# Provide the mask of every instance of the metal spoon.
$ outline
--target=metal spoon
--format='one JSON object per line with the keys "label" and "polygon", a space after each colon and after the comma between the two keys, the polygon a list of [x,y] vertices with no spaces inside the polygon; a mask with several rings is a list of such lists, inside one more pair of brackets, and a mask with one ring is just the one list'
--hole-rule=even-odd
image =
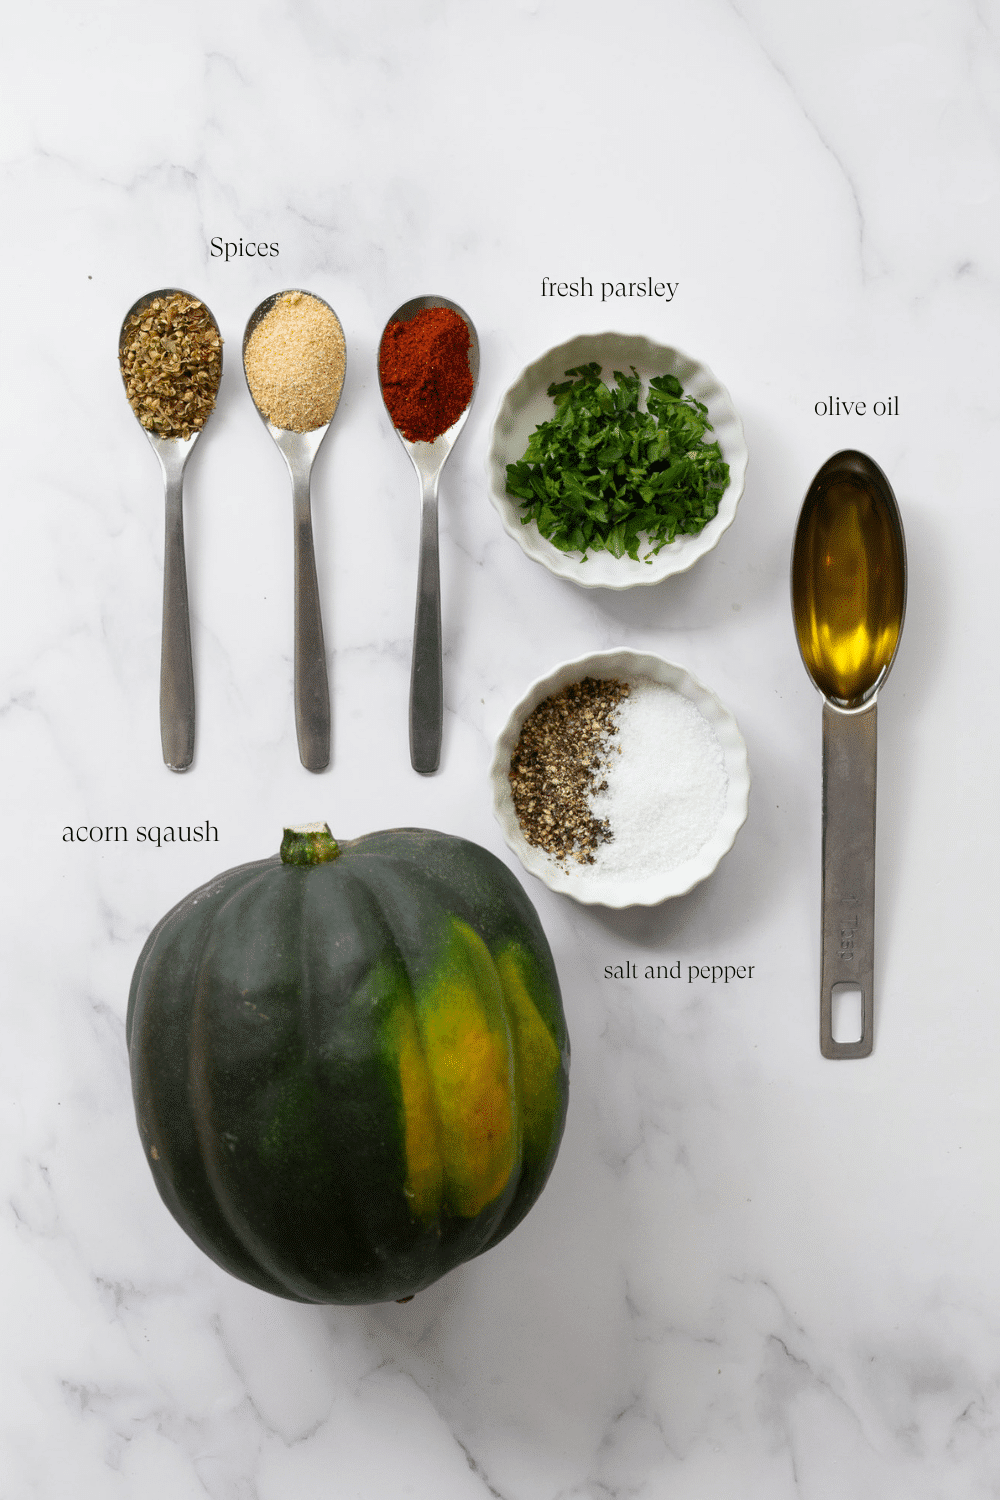
{"label": "metal spoon", "polygon": [[386,325],[409,321],[426,308],[447,307],[464,320],[469,332],[469,366],[474,388],[468,404],[454,424],[431,442],[409,441],[397,427],[396,431],[417,473],[421,489],[421,523],[416,606],[411,671],[409,718],[410,757],[413,768],[426,775],[435,772],[439,767],[443,720],[443,687],[438,526],[438,487],[441,471],[465,423],[474,397],[479,374],[479,341],[474,325],[461,307],[443,297],[423,296],[406,301],[392,314]]}
{"label": "metal spoon", "polygon": [[[328,767],[330,757],[331,721],[329,686],[312,528],[310,481],[312,465],[335,414],[336,404],[328,422],[304,433],[274,426],[254,400],[260,417],[284,459],[291,478],[294,522],[294,691],[297,740],[301,764],[315,773]],[[280,298],[297,289],[288,289],[265,298],[251,314],[244,333],[243,350],[245,375],[247,345],[255,329]],[[323,303],[336,318],[334,310],[313,292],[301,293]]]}
{"label": "metal spoon", "polygon": [[[791,573],[793,617],[803,661],[823,700],[821,1051],[827,1059],[869,1056],[874,1045],[873,1007],[877,722],[876,696],[892,665],[903,624],[906,594],[906,557],[902,522],[892,489],[880,468],[864,454],[849,450],[833,455],[818,471],[803,502],[794,543]],[[862,993],[862,1035],[857,1041],[836,1041],[833,1035],[833,998],[838,985]]]}
{"label": "metal spoon", "polygon": [[[164,762],[173,771],[184,772],[193,760],[195,721],[195,699],[183,526],[183,472],[202,427],[187,439],[162,437],[142,427],[160,463],[164,484],[165,506],[164,582],[161,645],[160,710],[161,744]],[[119,335],[119,359],[123,353],[130,318],[146,310],[155,299],[179,295],[201,302],[190,293],[167,287],[140,297],[125,315]],[[218,333],[218,325],[206,304],[201,303]],[[221,338],[220,334],[220,377],[221,381]]]}

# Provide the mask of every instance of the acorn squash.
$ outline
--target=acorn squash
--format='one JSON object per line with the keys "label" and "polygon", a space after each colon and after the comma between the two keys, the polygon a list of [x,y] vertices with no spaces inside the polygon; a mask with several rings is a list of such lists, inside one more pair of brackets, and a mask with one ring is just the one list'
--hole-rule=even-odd
{"label": "acorn squash", "polygon": [[310,1303],[367,1303],[404,1299],[507,1236],[536,1200],[553,1165],[564,1125],[568,1085],[568,1043],[553,959],[534,909],[517,880],[499,860],[475,843],[426,829],[391,829],[338,845],[323,824],[286,831],[280,855],[227,871],[181,901],[153,930],[136,965],[129,1001],[127,1031],[136,1115],[149,1166],[168,1209],[200,1248],[228,1272],[267,1292]]}

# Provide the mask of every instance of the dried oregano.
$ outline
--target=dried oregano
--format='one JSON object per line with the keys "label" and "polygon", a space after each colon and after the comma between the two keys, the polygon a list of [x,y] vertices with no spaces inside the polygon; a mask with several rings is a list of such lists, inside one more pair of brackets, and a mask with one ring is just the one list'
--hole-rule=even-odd
{"label": "dried oregano", "polygon": [[128,401],[143,427],[161,437],[186,439],[202,428],[214,406],[221,377],[223,344],[213,317],[203,303],[179,291],[152,300],[129,317],[120,343],[120,364]]}

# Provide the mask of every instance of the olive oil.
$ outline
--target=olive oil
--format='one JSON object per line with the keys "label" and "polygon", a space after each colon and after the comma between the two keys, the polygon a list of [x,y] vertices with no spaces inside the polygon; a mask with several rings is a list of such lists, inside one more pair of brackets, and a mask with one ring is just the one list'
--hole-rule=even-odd
{"label": "olive oil", "polygon": [[901,630],[905,603],[905,558],[902,528],[892,492],[880,470],[862,455],[847,452],[836,455],[819,471],[806,498],[798,524],[792,561],[792,603],[799,645],[807,669],[822,694],[840,707],[858,707],[872,697],[890,668]]}
{"label": "olive oil", "polygon": [[[798,523],[792,557],[792,607],[802,658],[823,697],[822,862],[820,996],[820,1047],[824,1058],[866,1058],[874,1047],[874,981],[877,694],[890,669],[902,629],[906,590],[906,562],[902,523],[890,485],[879,467],[865,455],[851,450],[836,454],[820,468],[807,492]],[[861,997],[861,1033],[855,1040],[834,1036],[835,1000],[845,989]]]}

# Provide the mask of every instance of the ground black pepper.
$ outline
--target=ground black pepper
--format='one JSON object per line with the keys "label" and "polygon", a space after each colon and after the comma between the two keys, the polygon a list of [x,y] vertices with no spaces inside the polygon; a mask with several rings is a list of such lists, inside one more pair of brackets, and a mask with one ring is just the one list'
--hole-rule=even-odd
{"label": "ground black pepper", "polygon": [[607,787],[601,775],[617,748],[611,741],[617,733],[617,707],[630,692],[628,683],[587,677],[542,701],[526,719],[511,759],[509,777],[515,810],[527,841],[559,859],[592,864],[597,846],[614,838],[609,824],[592,816],[589,798]]}

